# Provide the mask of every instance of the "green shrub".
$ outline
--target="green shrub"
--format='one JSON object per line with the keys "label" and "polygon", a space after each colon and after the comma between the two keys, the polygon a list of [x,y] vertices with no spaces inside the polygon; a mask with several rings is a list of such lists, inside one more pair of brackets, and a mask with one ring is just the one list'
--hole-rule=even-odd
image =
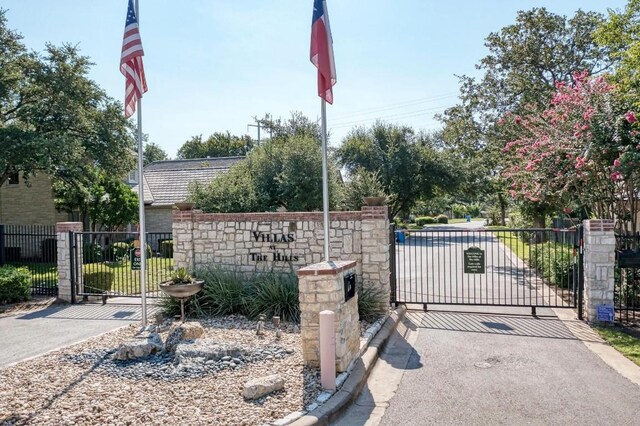
{"label": "green shrub", "polygon": [[446,215],[442,214],[441,214],[436,217],[436,219],[437,223],[444,224],[448,224],[448,218]]}
{"label": "green shrub", "polygon": [[85,271],[83,275],[83,282],[84,288],[86,292],[99,294],[106,293],[110,291],[113,285],[114,281],[114,273],[110,271]]}
{"label": "green shrub", "polygon": [[477,204],[472,204],[466,207],[466,213],[470,215],[472,217],[479,217],[480,215],[480,206]]}
{"label": "green shrub", "polygon": [[358,310],[360,319],[370,322],[374,321],[384,314],[387,309],[387,305],[390,295],[381,288],[369,283],[366,288],[361,284],[358,285]]}
{"label": "green shrub", "polygon": [[248,298],[248,315],[253,318],[257,318],[260,314],[264,314],[268,318],[278,315],[284,321],[299,322],[300,314],[298,284],[296,275],[292,273],[267,272],[267,273],[256,274],[252,280]]}
{"label": "green shrub", "polygon": [[173,241],[171,240],[164,240],[160,242],[160,252],[162,257],[165,258],[173,258]]}
{"label": "green shrub", "polygon": [[109,251],[111,255],[111,260],[123,260],[128,258],[129,252],[129,245],[125,242],[116,242],[111,245]]}
{"label": "green shrub", "polygon": [[14,303],[29,300],[31,293],[31,274],[27,268],[18,268],[11,266],[0,267],[0,304],[7,303]]}
{"label": "green shrub", "polygon": [[101,245],[96,242],[89,244],[85,244],[83,247],[83,264],[96,263],[103,261],[103,251]]}
{"label": "green shrub", "polygon": [[564,288],[572,288],[573,284],[573,247],[554,243],[547,242],[533,245],[530,246],[530,265],[540,273],[549,284]]}
{"label": "green shrub", "polygon": [[419,226],[423,226],[426,224],[432,224],[436,223],[436,221],[433,217],[429,216],[424,216],[420,217],[417,217],[416,220],[416,224]]}
{"label": "green shrub", "polygon": [[454,218],[464,218],[467,213],[467,207],[461,204],[453,204],[451,208],[453,215]]}

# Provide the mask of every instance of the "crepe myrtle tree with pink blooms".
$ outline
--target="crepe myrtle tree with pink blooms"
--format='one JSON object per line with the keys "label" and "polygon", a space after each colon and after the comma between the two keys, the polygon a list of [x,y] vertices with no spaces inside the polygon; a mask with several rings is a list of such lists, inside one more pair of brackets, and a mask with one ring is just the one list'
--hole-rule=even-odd
{"label": "crepe myrtle tree with pink blooms", "polygon": [[518,138],[507,143],[503,149],[505,165],[502,174],[508,183],[511,196],[520,201],[547,213],[565,211],[580,208],[590,217],[615,219],[619,230],[629,232],[638,232],[639,191],[640,187],[640,129],[636,112],[626,105],[614,86],[603,76],[591,77],[584,72],[574,74],[575,84],[570,86],[563,83],[556,83],[556,91],[545,111],[519,116],[507,113],[499,122],[517,129]]}

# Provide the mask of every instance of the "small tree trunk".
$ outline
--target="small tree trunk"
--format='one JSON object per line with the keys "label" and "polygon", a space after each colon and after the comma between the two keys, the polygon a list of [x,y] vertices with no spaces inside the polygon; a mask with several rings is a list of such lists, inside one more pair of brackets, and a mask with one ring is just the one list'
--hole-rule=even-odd
{"label": "small tree trunk", "polygon": [[498,196],[500,208],[501,218],[501,226],[506,226],[506,201],[505,203],[504,197],[502,193],[499,193]]}

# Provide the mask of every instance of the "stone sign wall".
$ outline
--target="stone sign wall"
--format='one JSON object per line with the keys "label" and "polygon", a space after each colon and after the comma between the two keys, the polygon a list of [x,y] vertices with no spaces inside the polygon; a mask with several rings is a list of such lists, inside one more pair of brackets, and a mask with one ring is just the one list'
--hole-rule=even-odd
{"label": "stone sign wall", "polygon": [[[220,214],[211,214],[194,211],[174,211],[173,218],[174,266],[195,269],[212,264],[247,272],[266,270],[295,271],[305,266],[323,261],[324,241],[323,216],[321,212],[291,212]],[[374,207],[366,206],[359,211],[330,213],[330,258],[343,261],[352,260],[356,262],[356,272],[359,278],[389,288],[389,226],[387,206]]]}

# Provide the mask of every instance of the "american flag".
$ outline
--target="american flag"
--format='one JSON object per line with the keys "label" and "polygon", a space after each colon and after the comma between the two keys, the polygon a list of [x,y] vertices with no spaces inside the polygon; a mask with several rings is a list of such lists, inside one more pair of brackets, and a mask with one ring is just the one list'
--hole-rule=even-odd
{"label": "american flag", "polygon": [[147,87],[142,58],[144,54],[140,36],[138,22],[133,4],[133,0],[129,0],[121,55],[120,70],[126,79],[125,110],[125,117],[128,118],[135,112],[137,100],[147,91]]}
{"label": "american flag", "polygon": [[312,22],[311,46],[310,53],[310,59],[317,69],[318,85],[318,95],[331,105],[333,102],[333,95],[332,88],[337,82],[334,59],[331,33],[327,8],[326,0],[314,0],[314,8]]}

